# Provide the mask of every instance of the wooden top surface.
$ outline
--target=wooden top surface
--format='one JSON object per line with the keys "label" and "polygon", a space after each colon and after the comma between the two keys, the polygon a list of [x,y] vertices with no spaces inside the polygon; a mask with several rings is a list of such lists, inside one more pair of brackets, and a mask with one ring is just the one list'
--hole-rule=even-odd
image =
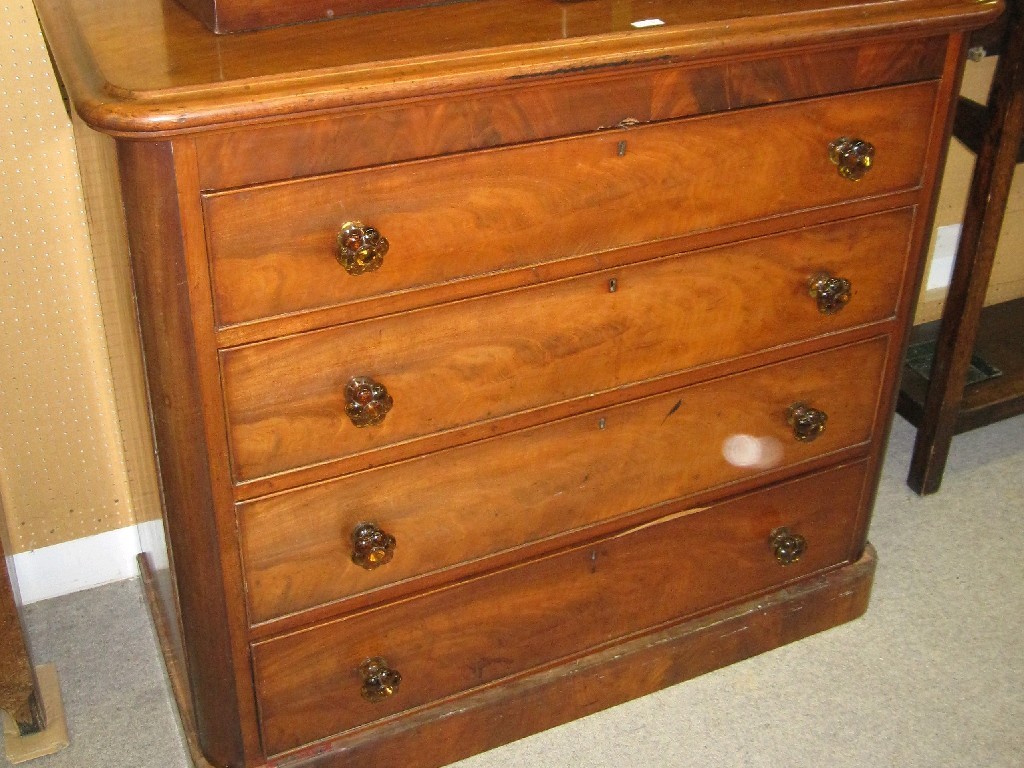
{"label": "wooden top surface", "polygon": [[[470,0],[446,5],[367,15],[232,35],[214,35],[173,0],[36,0],[43,28],[75,107],[86,122],[103,131],[122,134],[172,132],[398,98],[408,95],[489,86],[558,71],[683,60],[899,31],[919,34],[981,26],[1001,13],[1003,0],[674,0],[558,2],[554,0]],[[635,28],[634,22],[660,18],[662,25]]]}

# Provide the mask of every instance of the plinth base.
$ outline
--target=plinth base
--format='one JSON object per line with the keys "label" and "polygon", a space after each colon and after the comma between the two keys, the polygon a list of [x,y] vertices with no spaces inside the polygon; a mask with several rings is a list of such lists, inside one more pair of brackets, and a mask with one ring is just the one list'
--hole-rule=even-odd
{"label": "plinth base", "polygon": [[[870,545],[858,561],[736,605],[684,621],[659,631],[636,637],[557,666],[529,673],[460,697],[342,735],[272,763],[277,768],[347,768],[365,765],[401,765],[405,768],[436,768],[675,684],[858,618],[866,610],[876,565],[876,556]],[[198,747],[183,667],[174,652],[147,563],[141,558],[143,579],[195,767],[211,768]]]}

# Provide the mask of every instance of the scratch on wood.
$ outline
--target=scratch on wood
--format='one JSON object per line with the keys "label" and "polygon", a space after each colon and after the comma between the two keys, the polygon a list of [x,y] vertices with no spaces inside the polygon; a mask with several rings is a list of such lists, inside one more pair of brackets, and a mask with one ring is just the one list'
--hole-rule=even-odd
{"label": "scratch on wood", "polygon": [[681,408],[682,402],[680,398],[674,405],[668,413],[662,423],[664,423]]}
{"label": "scratch on wood", "polygon": [[682,510],[678,512],[638,525],[614,535],[609,538],[616,539],[626,536],[630,536],[642,530],[669,522],[679,518],[685,517],[705,511],[711,508],[710,506],[702,506]]}
{"label": "scratch on wood", "polygon": [[719,638],[723,639],[730,636],[740,634],[746,632],[750,630],[750,626],[742,626],[739,628],[731,631],[720,635]]}

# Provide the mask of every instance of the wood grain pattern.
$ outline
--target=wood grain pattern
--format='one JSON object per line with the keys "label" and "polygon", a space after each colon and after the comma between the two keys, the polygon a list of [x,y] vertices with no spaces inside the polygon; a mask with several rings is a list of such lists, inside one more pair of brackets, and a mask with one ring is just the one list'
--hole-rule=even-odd
{"label": "wood grain pattern", "polygon": [[[552,142],[210,195],[205,200],[218,320],[223,324],[355,301],[487,273],[606,250],[785,213],[913,188],[919,184],[931,125],[934,84],[924,84],[797,104]],[[334,258],[338,231],[348,221],[360,221],[381,231],[392,246],[380,270],[354,277],[346,274]],[[846,134],[870,140],[878,152],[875,168],[858,184],[842,179],[828,160],[828,144]],[[749,136],[786,136],[786,141],[750,141]],[[737,183],[744,185],[747,194],[735,195]],[[717,170],[710,178],[702,170],[710,166]]]}
{"label": "wood grain pattern", "polygon": [[[845,534],[848,516],[860,507],[861,466],[856,465],[784,485],[633,530],[410,600],[254,645],[253,655],[265,747],[272,754],[480,686],[682,617],[855,558]],[[381,655],[404,675],[402,686],[394,697],[372,705],[361,698],[357,669],[364,659]],[[810,542],[803,559],[783,571],[768,546],[769,533],[782,525],[799,532]],[[833,502],[836,496],[858,501],[837,511]],[[567,620],[585,614],[587,621]]]}
{"label": "wood grain pattern", "polygon": [[934,37],[881,42],[860,46],[836,46],[824,51],[809,51],[762,60],[738,61],[729,65],[730,104],[735,108],[831,94],[926,78],[936,78],[941,74],[945,57],[945,42]]}
{"label": "wood grain pattern", "polygon": [[[761,369],[499,438],[240,505],[239,525],[251,621],[258,622],[382,587],[397,586],[379,599],[420,589],[408,579],[470,561],[475,571],[489,566],[479,558],[543,541],[546,548],[561,546],[558,535],[745,478],[787,472],[812,459],[866,443],[871,439],[887,345],[886,336],[868,342]],[[396,554],[388,565],[369,572],[352,563],[351,530],[368,520],[398,539]],[[805,402],[829,414],[826,432],[813,442],[797,442],[785,416],[794,402]]]}
{"label": "wood grain pattern", "polygon": [[880,41],[740,61],[653,68],[623,73],[613,70],[568,75],[553,82],[529,82],[463,95],[459,98],[396,103],[371,109],[348,109],[325,118],[207,132],[196,135],[203,188],[220,189],[350,169],[607,129],[626,122],[646,123],[763,104],[930,79],[940,76],[945,47],[942,37],[916,40]]}
{"label": "wood grain pattern", "polygon": [[[631,27],[636,3],[481,0],[217,38],[171,0],[38,0],[43,27],[82,119],[117,136],[175,577],[171,608],[178,610],[198,737],[209,763],[237,768],[374,765],[436,766],[852,618],[865,608],[873,558],[861,560],[901,355],[967,30],[996,16],[1003,4],[965,0],[723,0],[714,4],[651,0],[642,10],[666,23],[643,31]],[[818,442],[786,448],[774,467],[724,465],[718,445],[735,432],[777,437],[796,392],[826,401],[832,424]],[[395,559],[365,582],[337,574],[348,525],[365,511],[399,535]],[[352,218],[380,227],[393,245],[382,270],[350,282],[333,261],[334,234]],[[339,394],[352,376],[372,376],[390,389],[396,406],[380,428],[347,428]],[[374,707],[359,698],[357,665],[379,653],[407,676],[397,697]],[[843,135],[876,145],[875,166],[862,183],[842,180],[828,159],[828,144]],[[806,287],[821,268],[853,281],[853,300],[839,315],[821,315]],[[766,539],[780,524],[794,527],[811,542],[805,558],[789,569],[776,565]]]}
{"label": "wood grain pattern", "polygon": [[328,23],[293,26],[244,35],[215,36],[173,0],[142,0],[125,5],[121,0],[39,0],[39,13],[75,105],[85,121],[107,132],[144,133],[175,132],[236,122],[305,115],[346,106],[499,86],[525,78],[550,77],[604,67],[626,67],[748,55],[807,45],[827,47],[873,37],[925,37],[985,23],[997,18],[1003,3],[968,0],[793,0],[771,4],[726,0],[710,4],[654,0],[645,6],[644,15],[663,19],[665,26],[641,30],[633,29],[631,14],[617,13],[616,0],[563,4],[539,0],[491,0],[340,19]]}
{"label": "wood grain pattern", "polygon": [[590,714],[858,618],[866,610],[877,558],[870,545],[858,561],[785,586],[746,602],[720,609],[516,679],[422,709],[373,728],[366,728],[295,753],[278,763],[283,768],[347,768],[352,765],[402,765],[411,768],[434,768],[570,721],[572,713]]}
{"label": "wood grain pattern", "polygon": [[[229,350],[222,357],[234,477],[239,481],[330,460],[619,387],[701,365],[885,319],[893,313],[900,293],[893,274],[902,274],[912,211],[905,210],[847,223],[830,224],[786,235],[604,272],[499,295]],[[345,415],[344,387],[352,376],[372,376],[387,387],[396,404],[382,425],[356,429]],[[856,298],[838,315],[823,316],[807,293],[808,277],[822,269],[847,277],[855,285]],[[705,333],[709,318],[715,318],[715,334]],[[720,308],[731,307],[727,317],[721,317]]]}
{"label": "wood grain pattern", "polygon": [[370,109],[348,109],[323,118],[205,133],[197,136],[197,147],[202,159],[204,188],[214,190],[414,159],[608,129],[626,121],[644,123],[724,110],[730,106],[726,64],[639,70],[624,75],[616,70],[564,78],[553,82],[511,84],[453,99],[403,101]]}

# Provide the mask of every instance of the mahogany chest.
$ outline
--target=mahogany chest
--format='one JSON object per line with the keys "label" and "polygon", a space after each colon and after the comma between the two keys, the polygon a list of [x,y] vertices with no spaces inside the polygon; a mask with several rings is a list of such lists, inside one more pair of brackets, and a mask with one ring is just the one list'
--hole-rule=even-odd
{"label": "mahogany chest", "polygon": [[38,0],[43,27],[79,115],[115,140],[165,506],[164,538],[144,560],[182,709],[200,760],[219,766],[438,766],[856,618],[866,607],[875,562],[866,535],[969,31],[995,17],[1001,5],[970,0],[799,0],[744,2],[481,0],[217,38],[171,0]]}

